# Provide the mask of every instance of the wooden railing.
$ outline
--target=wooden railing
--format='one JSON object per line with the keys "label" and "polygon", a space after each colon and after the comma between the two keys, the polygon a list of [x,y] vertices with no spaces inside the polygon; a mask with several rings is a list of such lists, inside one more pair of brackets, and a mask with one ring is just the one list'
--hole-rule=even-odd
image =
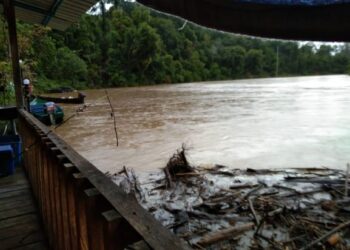
{"label": "wooden railing", "polygon": [[94,249],[99,250],[124,249],[131,245],[152,249],[188,249],[182,241],[165,228],[140,206],[134,196],[125,193],[100,171],[88,161],[81,156],[58,136],[47,127],[41,123],[25,110],[19,110],[20,133],[23,141],[24,155],[24,165],[32,186],[33,192],[39,207],[51,249]]}

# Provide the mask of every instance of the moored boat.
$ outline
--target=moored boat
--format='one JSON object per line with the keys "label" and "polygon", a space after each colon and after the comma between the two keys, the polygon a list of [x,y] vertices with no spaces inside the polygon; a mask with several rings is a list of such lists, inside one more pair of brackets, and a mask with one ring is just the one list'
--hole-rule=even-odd
{"label": "moored boat", "polygon": [[38,95],[37,97],[44,100],[59,103],[76,104],[83,104],[85,99],[86,95],[80,92],[78,93],[78,97],[58,97],[48,96]]}
{"label": "moored boat", "polygon": [[56,88],[53,88],[48,90],[47,93],[55,94],[56,93],[66,93],[76,91],[73,88],[69,87],[60,87]]}
{"label": "moored boat", "polygon": [[47,125],[53,125],[61,123],[63,121],[64,113],[62,108],[58,105],[53,102],[52,102],[36,97],[30,103],[30,112],[39,120],[43,123]]}

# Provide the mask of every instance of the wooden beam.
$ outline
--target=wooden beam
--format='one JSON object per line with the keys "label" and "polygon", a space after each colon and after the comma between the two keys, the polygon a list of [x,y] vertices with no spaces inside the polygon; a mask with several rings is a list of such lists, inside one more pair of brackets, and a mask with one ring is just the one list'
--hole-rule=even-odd
{"label": "wooden beam", "polygon": [[61,4],[62,4],[63,0],[55,0],[48,13],[45,17],[43,21],[42,22],[43,25],[48,25],[48,24],[52,18],[56,14],[57,10]]}
{"label": "wooden beam", "polygon": [[27,10],[34,12],[36,12],[40,14],[46,15],[48,13],[47,10],[25,3],[16,1],[14,1],[14,5],[17,7]]}
{"label": "wooden beam", "polygon": [[[37,7],[33,5],[22,2],[19,2],[14,0],[13,3],[15,7],[18,7],[22,9],[30,11],[39,13],[40,14],[47,15],[49,14],[48,11],[39,7]],[[0,4],[3,4],[4,0],[0,0]]]}
{"label": "wooden beam", "polygon": [[3,4],[5,16],[8,24],[8,29],[10,44],[11,56],[12,62],[13,80],[15,87],[16,104],[18,108],[22,108],[24,103],[22,91],[22,86],[20,72],[19,56],[17,36],[16,23],[15,11],[14,6],[14,1],[12,0],[3,0]]}

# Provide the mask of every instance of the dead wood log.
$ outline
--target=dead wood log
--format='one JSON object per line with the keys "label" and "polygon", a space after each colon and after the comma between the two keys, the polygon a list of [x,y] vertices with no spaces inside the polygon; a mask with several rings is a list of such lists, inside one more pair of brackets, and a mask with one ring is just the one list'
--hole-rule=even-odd
{"label": "dead wood log", "polygon": [[174,187],[174,185],[171,174],[170,173],[168,168],[164,168],[164,171],[168,184],[169,187],[172,188]]}
{"label": "dead wood log", "polygon": [[248,192],[243,198],[244,199],[250,198],[248,197],[262,188],[265,186],[262,184],[260,184],[260,185],[253,189]]}
{"label": "dead wood log", "polygon": [[328,238],[332,235],[346,227],[350,226],[350,221],[348,221],[341,224],[335,228],[325,234],[324,234],[320,237],[301,249],[302,250],[306,250],[311,248],[315,245],[324,240]]}
{"label": "dead wood log", "polygon": [[350,169],[350,165],[348,162],[347,167],[346,173],[345,186],[345,193],[344,197],[348,197],[348,182]]}
{"label": "dead wood log", "polygon": [[264,217],[257,226],[255,231],[254,236],[255,237],[258,235],[260,230],[263,226],[265,222],[266,218],[267,217]]}
{"label": "dead wood log", "polygon": [[350,203],[350,197],[349,199],[348,197],[344,199],[334,200],[338,205],[344,205],[342,206],[346,205],[349,205]]}
{"label": "dead wood log", "polygon": [[195,243],[191,245],[197,249],[205,250],[205,248],[196,243]]}
{"label": "dead wood log", "polygon": [[203,173],[198,173],[192,172],[194,173],[190,172],[192,173],[177,173],[176,176],[181,177],[190,177],[203,175]]}
{"label": "dead wood log", "polygon": [[229,189],[233,190],[236,189],[243,189],[250,188],[254,188],[260,185],[256,184],[252,185],[254,184],[243,184],[241,185],[234,185],[229,187]]}
{"label": "dead wood log", "polygon": [[285,172],[281,170],[273,171],[275,170],[265,169],[257,169],[247,168],[246,171],[247,174],[261,174],[259,175],[268,174],[274,174],[282,172]]}
{"label": "dead wood log", "polygon": [[209,173],[213,175],[222,175],[232,177],[236,176],[234,173],[226,171],[210,171]]}
{"label": "dead wood log", "polygon": [[300,220],[306,221],[312,223],[318,224],[326,226],[334,226],[339,225],[335,222],[334,222],[327,220],[319,220],[307,217],[305,217],[297,216],[296,218]]}
{"label": "dead wood log", "polygon": [[267,237],[261,234],[256,234],[255,236],[260,238],[266,241],[273,246],[273,249],[283,249],[280,243],[279,242],[275,242],[274,240]]}
{"label": "dead wood log", "polygon": [[205,212],[197,211],[185,211],[188,213],[189,217],[199,218],[200,219],[204,219],[215,220],[222,219],[222,216],[214,215],[215,214],[210,214]]}
{"label": "dead wood log", "polygon": [[229,202],[233,202],[231,201],[237,198],[237,197],[240,193],[241,192],[236,192],[234,193],[230,193],[229,195],[225,195],[220,197],[211,198],[211,197],[206,200],[206,202],[211,203]]}
{"label": "dead wood log", "polygon": [[320,188],[318,189],[313,190],[309,191],[296,193],[290,194],[278,195],[275,197],[281,197],[279,198],[285,197],[289,198],[290,197],[299,196],[303,196],[317,193],[324,192],[326,191],[322,188]]}
{"label": "dead wood log", "polygon": [[282,213],[284,209],[282,208],[278,208],[278,209],[271,211],[267,214],[269,217],[275,216],[276,215]]}
{"label": "dead wood log", "polygon": [[177,150],[177,151],[169,160],[165,168],[163,169],[167,180],[170,187],[173,187],[173,183],[176,179],[177,175],[180,174],[195,173],[194,169],[188,162],[186,156],[186,149],[184,144],[183,144],[181,149]]}
{"label": "dead wood log", "polygon": [[141,185],[133,169],[128,169],[124,166],[123,165],[123,169],[116,174],[119,175],[125,174],[125,179],[127,183],[128,187],[132,193],[136,196],[138,195],[138,197],[140,201],[144,201],[146,199],[142,189],[141,186]]}
{"label": "dead wood log", "polygon": [[[325,184],[324,183],[323,188],[328,191],[330,191],[328,190],[334,191],[334,192],[342,197],[346,196],[345,195],[344,193],[336,188],[336,185],[332,185],[334,186]],[[334,196],[336,195],[331,195]]]}
{"label": "dead wood log", "polygon": [[290,168],[291,170],[302,171],[310,172],[319,171],[336,171],[333,169],[331,169],[327,167],[323,167],[319,168],[315,167],[304,167],[302,168]]}
{"label": "dead wood log", "polygon": [[157,186],[151,189],[151,191],[157,190],[161,190],[166,188],[166,185],[161,185]]}
{"label": "dead wood log", "polygon": [[328,178],[323,178],[305,177],[298,177],[288,176],[283,179],[288,182],[307,183],[325,184],[332,185],[340,184],[343,185],[345,184],[345,180],[339,179],[331,179],[327,177]]}
{"label": "dead wood log", "polygon": [[229,239],[235,236],[237,236],[253,228],[254,228],[254,223],[249,223],[238,226],[236,226],[224,229],[216,232],[210,233],[206,235],[202,238],[199,240],[198,244],[204,246],[210,245],[220,241]]}
{"label": "dead wood log", "polygon": [[213,171],[216,171],[224,168],[228,168],[227,167],[222,165],[217,165],[216,163],[216,165],[208,167],[209,166],[200,166],[196,168],[201,170],[202,171],[211,173],[209,172]]}
{"label": "dead wood log", "polygon": [[293,188],[288,187],[277,184],[275,184],[271,187],[273,187],[286,190],[289,191],[293,191],[291,192],[297,193],[299,193],[297,194],[301,193]]}
{"label": "dead wood log", "polygon": [[253,201],[252,203],[252,198],[249,198],[248,200],[250,209],[253,215],[254,219],[256,223],[256,225],[259,225],[260,224],[259,221],[257,214],[254,208]]}

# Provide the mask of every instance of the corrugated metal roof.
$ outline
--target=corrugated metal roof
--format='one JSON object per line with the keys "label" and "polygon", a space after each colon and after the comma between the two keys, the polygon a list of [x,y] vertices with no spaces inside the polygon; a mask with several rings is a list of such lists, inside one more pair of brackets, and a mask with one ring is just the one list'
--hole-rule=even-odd
{"label": "corrugated metal roof", "polygon": [[[79,17],[92,7],[99,0],[14,0],[15,9],[16,13],[16,17],[20,20],[25,21],[30,23],[46,25],[59,30],[64,30],[79,19]],[[2,10],[2,0],[0,0],[1,8]]]}
{"label": "corrugated metal roof", "polygon": [[[212,28],[229,32],[272,38],[303,40],[350,42],[350,2],[347,0],[138,0],[136,1],[157,10],[181,17],[201,25]],[[290,2],[299,3],[291,6]],[[306,1],[314,5],[302,3]]]}

